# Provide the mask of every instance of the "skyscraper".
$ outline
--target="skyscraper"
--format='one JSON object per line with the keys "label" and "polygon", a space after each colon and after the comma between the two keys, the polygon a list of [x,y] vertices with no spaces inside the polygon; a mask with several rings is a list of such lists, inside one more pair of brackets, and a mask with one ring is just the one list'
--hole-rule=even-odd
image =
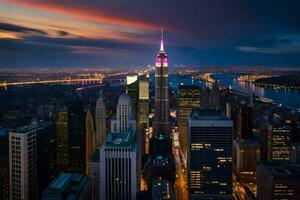
{"label": "skyscraper", "polygon": [[55,177],[56,175],[56,145],[55,128],[54,124],[46,122],[43,122],[38,124],[38,130],[36,131],[37,143],[37,176],[38,198],[40,199],[43,191]]}
{"label": "skyscraper", "polygon": [[57,171],[58,173],[62,171],[67,169],[69,161],[68,158],[68,112],[66,111],[60,111],[58,117],[56,124],[56,144],[57,164]]}
{"label": "skyscraper", "polygon": [[9,155],[10,193],[10,200],[20,199],[29,200],[34,200],[38,199],[38,194],[37,187],[38,189],[37,180],[37,144],[37,130],[41,129],[36,125],[32,125],[23,127],[9,133]]}
{"label": "skyscraper", "polygon": [[137,153],[136,137],[134,132],[132,130],[128,130],[128,131],[120,133],[110,133],[108,134],[104,144],[100,147],[100,200],[108,200],[112,199],[117,200],[136,200],[137,184],[137,161],[136,157]]}
{"label": "skyscraper", "polygon": [[154,134],[158,134],[158,133],[162,132],[165,134],[169,135],[170,131],[169,112],[169,107],[168,74],[168,58],[166,53],[164,49],[163,33],[162,31],[162,36],[161,40],[160,49],[157,55],[155,67],[155,116],[153,124],[154,130]]}
{"label": "skyscraper", "polygon": [[9,198],[9,139],[8,129],[2,128],[0,128],[0,172],[0,200],[8,200]]}
{"label": "skyscraper", "polygon": [[242,101],[244,102],[241,102],[240,108],[238,116],[237,133],[238,138],[243,139],[244,139],[248,138],[252,136],[253,122],[253,110],[251,106],[246,104],[246,102]]}
{"label": "skyscraper", "polygon": [[95,121],[96,127],[96,147],[98,147],[102,144],[105,139],[106,135],[106,109],[104,100],[102,92],[100,92],[99,95],[99,97],[96,103]]}
{"label": "skyscraper", "polygon": [[227,119],[224,114],[217,110],[209,109],[201,109],[195,110],[190,114],[188,121],[188,177],[189,191],[190,199],[232,199],[232,144],[233,122]]}
{"label": "skyscraper", "polygon": [[300,166],[298,165],[279,162],[278,161],[266,162],[263,161],[258,164],[257,173],[257,200],[274,199],[284,199],[293,200],[300,199],[300,188],[299,190],[300,182]]}
{"label": "skyscraper", "polygon": [[292,142],[292,128],[286,124],[272,124],[274,125],[269,125],[268,134],[268,160],[271,161],[288,161],[290,158],[290,145]]}
{"label": "skyscraper", "polygon": [[186,160],[187,154],[187,125],[188,117],[192,110],[196,108],[200,108],[200,101],[201,95],[200,91],[201,91],[200,87],[196,86],[188,86],[180,85],[179,87],[178,100],[178,121],[179,139],[181,152],[184,159],[185,160]]}
{"label": "skyscraper", "polygon": [[[139,83],[138,76],[136,75],[128,75],[127,78],[126,93],[130,96],[131,100],[132,113],[135,118],[137,113],[138,108],[139,92]],[[130,79],[129,77],[133,77],[131,76],[135,77]]]}
{"label": "skyscraper", "polygon": [[88,110],[86,116],[86,123],[85,121],[86,126],[85,131],[86,131],[85,136],[85,167],[86,165],[85,173],[89,175],[89,171],[90,161],[96,149],[96,142],[94,125],[94,121],[91,113],[90,110]]}
{"label": "skyscraper", "polygon": [[243,183],[243,184],[253,182],[251,183],[255,183],[256,175],[257,161],[261,160],[260,159],[260,152],[259,143],[253,140],[235,139],[233,142],[233,171],[237,181]]}
{"label": "skyscraper", "polygon": [[91,177],[92,185],[92,199],[94,200],[98,200],[100,197],[100,170],[99,166],[100,162],[100,148],[97,148],[95,152],[90,161],[90,171],[89,176]]}
{"label": "skyscraper", "polygon": [[82,102],[80,101],[74,101],[69,104],[68,109],[68,134],[69,132],[68,141],[68,157],[69,159],[68,172],[79,173],[84,173],[86,167],[85,158],[85,117]]}
{"label": "skyscraper", "polygon": [[136,129],[136,122],[133,116],[131,104],[131,98],[126,94],[124,93],[119,96],[116,114],[116,118],[115,116],[111,121],[111,132],[125,132],[129,129],[133,130],[134,132]]}
{"label": "skyscraper", "polygon": [[149,80],[147,77],[143,76],[141,77],[139,77],[139,90],[138,109],[138,123],[139,127],[146,128],[150,127],[149,126]]}

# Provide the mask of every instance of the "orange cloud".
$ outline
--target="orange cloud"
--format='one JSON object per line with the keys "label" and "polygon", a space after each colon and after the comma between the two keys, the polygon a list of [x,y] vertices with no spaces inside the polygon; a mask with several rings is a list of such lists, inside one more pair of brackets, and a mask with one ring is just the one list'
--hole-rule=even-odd
{"label": "orange cloud", "polygon": [[42,10],[50,12],[65,14],[74,16],[82,19],[87,20],[105,23],[116,25],[127,26],[133,28],[143,29],[150,30],[157,30],[161,28],[153,24],[142,22],[138,20],[128,19],[118,16],[118,14],[113,12],[109,10],[105,10],[98,7],[97,8],[86,5],[80,4],[76,2],[72,2],[72,3],[61,0],[59,1],[54,0],[50,1],[46,1],[34,0],[29,1],[19,0],[0,0],[0,2],[14,3],[14,4],[32,8],[35,9]]}

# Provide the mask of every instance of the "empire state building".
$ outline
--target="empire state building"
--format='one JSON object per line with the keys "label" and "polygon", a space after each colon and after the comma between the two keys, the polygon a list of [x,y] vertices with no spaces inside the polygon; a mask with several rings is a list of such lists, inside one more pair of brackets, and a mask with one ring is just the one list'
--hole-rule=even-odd
{"label": "empire state building", "polygon": [[153,121],[154,134],[162,133],[166,135],[169,135],[170,130],[169,113],[169,107],[168,74],[168,58],[166,53],[164,49],[163,32],[162,30],[162,36],[160,45],[160,49],[157,55],[156,61],[155,76],[155,114],[154,123]]}

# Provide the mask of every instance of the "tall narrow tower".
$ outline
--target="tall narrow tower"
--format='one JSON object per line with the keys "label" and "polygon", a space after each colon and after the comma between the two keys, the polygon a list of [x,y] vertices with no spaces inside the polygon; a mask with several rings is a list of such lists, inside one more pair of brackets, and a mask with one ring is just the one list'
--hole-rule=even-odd
{"label": "tall narrow tower", "polygon": [[162,31],[162,36],[160,45],[160,49],[157,55],[156,61],[155,78],[155,118],[153,123],[154,131],[155,134],[162,133],[168,135],[169,135],[170,131],[169,114],[169,104],[168,83],[168,58],[166,53],[164,49],[163,32],[163,28]]}

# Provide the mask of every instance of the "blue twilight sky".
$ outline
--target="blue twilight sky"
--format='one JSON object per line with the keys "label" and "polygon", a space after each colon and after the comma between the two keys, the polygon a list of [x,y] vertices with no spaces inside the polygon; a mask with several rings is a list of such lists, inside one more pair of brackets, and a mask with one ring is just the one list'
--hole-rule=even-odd
{"label": "blue twilight sky", "polygon": [[0,68],[27,67],[105,67],[128,66],[144,66],[148,64],[154,64],[156,54],[159,47],[160,29],[163,25],[165,31],[165,43],[171,66],[177,64],[200,66],[285,66],[300,67],[300,1],[295,0],[157,0],[29,0],[0,0]]}

